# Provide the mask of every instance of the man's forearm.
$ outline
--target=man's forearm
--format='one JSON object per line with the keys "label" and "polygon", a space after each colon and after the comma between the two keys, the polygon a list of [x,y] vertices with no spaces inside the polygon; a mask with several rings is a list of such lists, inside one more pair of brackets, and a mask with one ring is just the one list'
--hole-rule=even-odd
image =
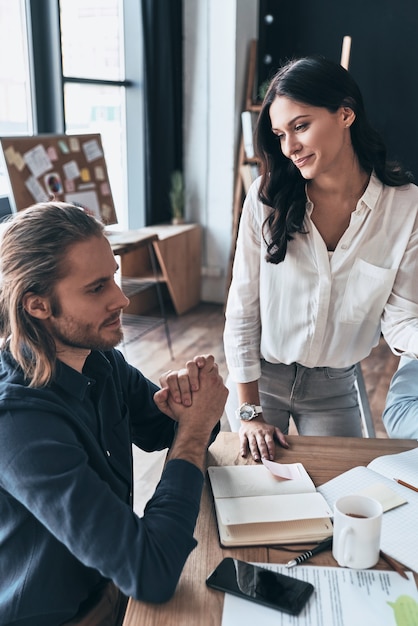
{"label": "man's forearm", "polygon": [[206,469],[206,455],[212,432],[193,432],[187,428],[182,428],[180,423],[178,427],[174,443],[168,455],[168,460],[181,459],[189,462],[195,465],[204,473]]}

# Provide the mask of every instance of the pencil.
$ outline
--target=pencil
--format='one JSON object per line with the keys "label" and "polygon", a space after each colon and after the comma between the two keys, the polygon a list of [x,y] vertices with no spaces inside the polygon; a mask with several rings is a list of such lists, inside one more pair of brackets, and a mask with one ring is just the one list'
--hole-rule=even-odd
{"label": "pencil", "polygon": [[403,568],[399,563],[387,555],[387,554],[380,550],[380,556],[387,564],[391,566],[393,570],[400,574],[403,578],[408,579],[408,577]]}
{"label": "pencil", "polygon": [[400,479],[394,479],[395,481],[404,486],[416,492],[418,492],[418,488]]}

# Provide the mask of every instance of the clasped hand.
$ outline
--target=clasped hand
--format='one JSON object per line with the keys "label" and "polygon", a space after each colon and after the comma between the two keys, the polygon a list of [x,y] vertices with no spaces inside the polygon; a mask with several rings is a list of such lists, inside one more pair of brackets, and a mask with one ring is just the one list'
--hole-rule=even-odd
{"label": "clasped hand", "polygon": [[200,425],[206,424],[211,430],[222,416],[228,392],[218,371],[218,367],[212,355],[198,355],[186,363],[185,367],[177,371],[169,370],[160,377],[161,388],[154,396],[154,400],[160,410],[175,420],[180,422],[187,415],[189,420],[193,420]]}

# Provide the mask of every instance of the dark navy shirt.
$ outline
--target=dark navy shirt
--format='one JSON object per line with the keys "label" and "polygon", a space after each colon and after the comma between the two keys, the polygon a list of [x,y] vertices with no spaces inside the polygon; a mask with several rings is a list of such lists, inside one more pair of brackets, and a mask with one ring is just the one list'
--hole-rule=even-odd
{"label": "dark navy shirt", "polygon": [[150,602],[164,602],[173,594],[187,556],[196,544],[193,535],[203,484],[203,475],[195,465],[182,460],[169,460],[154,494],[140,519],[132,510],[132,442],[147,452],[170,447],[174,436],[174,422],[158,410],[152,399],[157,387],[126,362],[118,350],[92,352],[86,361],[82,375],[59,361],[53,382],[44,388],[33,389],[28,386],[20,369],[7,351],[0,353],[0,625],[55,626],[71,619],[85,599],[110,579],[127,595]]}

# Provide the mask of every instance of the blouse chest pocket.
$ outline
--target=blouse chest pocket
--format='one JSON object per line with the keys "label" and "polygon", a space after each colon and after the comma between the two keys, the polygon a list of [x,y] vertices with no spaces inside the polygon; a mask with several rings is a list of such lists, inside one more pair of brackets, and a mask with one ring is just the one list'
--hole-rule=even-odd
{"label": "blouse chest pocket", "polygon": [[366,319],[374,322],[378,325],[384,308],[391,293],[397,270],[382,268],[371,264],[361,259],[356,259],[349,275],[344,294],[340,315],[341,322],[355,324],[360,323]]}

